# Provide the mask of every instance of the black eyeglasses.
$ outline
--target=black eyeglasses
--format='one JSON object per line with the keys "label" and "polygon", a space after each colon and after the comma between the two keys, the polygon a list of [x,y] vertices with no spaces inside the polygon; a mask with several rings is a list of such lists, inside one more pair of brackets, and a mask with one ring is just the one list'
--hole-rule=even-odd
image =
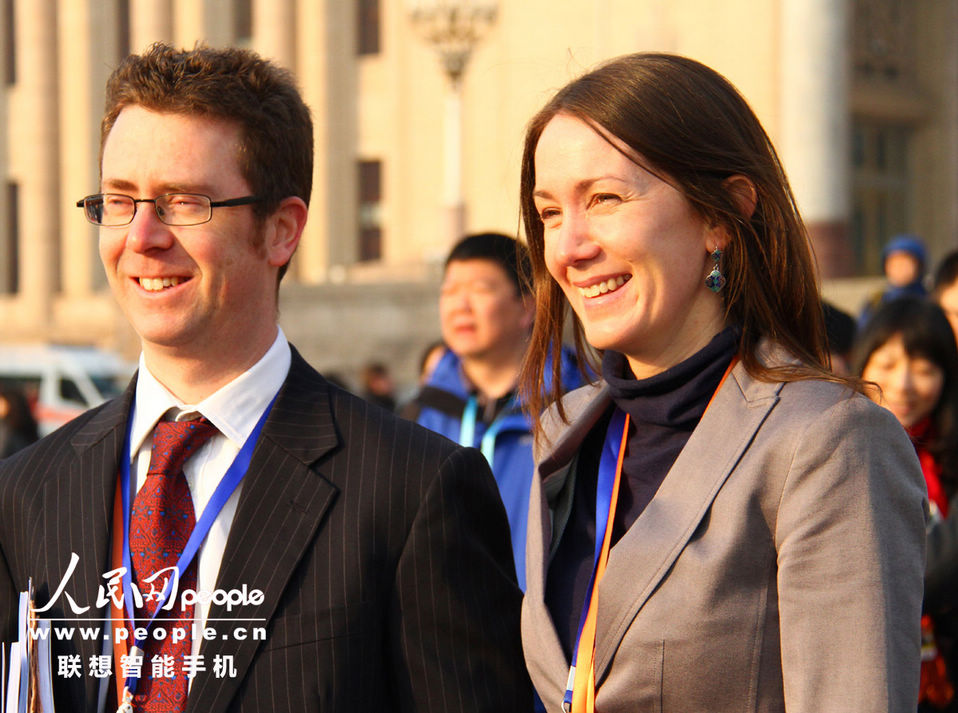
{"label": "black eyeglasses", "polygon": [[213,208],[239,206],[253,204],[264,200],[256,196],[249,196],[219,201],[214,201],[208,196],[200,194],[182,193],[165,194],[152,199],[136,199],[125,194],[104,193],[87,196],[76,203],[77,207],[83,208],[86,219],[92,224],[108,227],[120,227],[130,224],[134,218],[139,203],[152,203],[159,221],[171,226],[193,226],[211,221]]}

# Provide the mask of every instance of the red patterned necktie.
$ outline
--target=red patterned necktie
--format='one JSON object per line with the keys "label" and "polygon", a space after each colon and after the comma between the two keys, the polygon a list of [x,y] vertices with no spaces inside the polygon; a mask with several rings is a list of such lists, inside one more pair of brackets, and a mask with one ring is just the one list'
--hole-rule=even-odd
{"label": "red patterned necktie", "polygon": [[[183,466],[187,459],[218,431],[205,417],[192,421],[159,421],[154,430],[151,457],[146,481],[135,497],[130,518],[130,551],[136,585],[144,599],[143,607],[137,612],[138,625],[142,626],[149,621],[158,604],[156,596],[170,577],[195,525],[195,514]],[[193,604],[180,608],[178,595],[173,606],[158,613],[145,643],[141,673],[133,700],[137,713],[178,713],[185,710],[189,682],[183,670],[184,656],[191,653],[192,640],[189,634],[193,616]],[[196,558],[179,578],[176,592],[196,588]],[[159,642],[154,634],[159,628],[166,629],[166,636]]]}

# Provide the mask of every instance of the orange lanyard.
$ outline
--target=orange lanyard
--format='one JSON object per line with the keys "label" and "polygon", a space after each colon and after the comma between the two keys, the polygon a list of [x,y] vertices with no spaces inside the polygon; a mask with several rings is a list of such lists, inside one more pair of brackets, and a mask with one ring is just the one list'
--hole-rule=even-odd
{"label": "orange lanyard", "polygon": [[[575,661],[571,667],[563,709],[567,713],[593,713],[595,709],[595,676],[594,663],[599,584],[604,573],[610,552],[614,518],[624,458],[627,447],[627,438],[630,419],[626,413],[619,449],[602,547],[596,562],[592,589],[587,611],[577,642]],[[708,410],[722,386],[738,361],[737,354],[732,359],[710,399],[703,414]]]}

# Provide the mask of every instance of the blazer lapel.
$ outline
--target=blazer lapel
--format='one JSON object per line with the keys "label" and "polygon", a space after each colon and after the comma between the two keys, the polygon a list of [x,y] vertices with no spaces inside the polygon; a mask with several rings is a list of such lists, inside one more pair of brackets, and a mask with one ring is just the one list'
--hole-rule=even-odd
{"label": "blazer lapel", "polygon": [[[235,606],[230,610],[215,604],[210,608],[209,619],[222,619],[216,638],[204,642],[201,651],[207,670],[194,680],[188,700],[187,712],[219,713],[225,711],[243,680],[261,642],[251,636],[238,642],[223,628],[232,626],[231,621],[249,630],[255,627],[268,627],[291,575],[315,536],[322,518],[335,498],[338,489],[311,468],[318,459],[340,444],[330,407],[328,386],[293,349],[293,361],[289,375],[266,421],[246,476],[218,577],[216,590],[262,590],[262,603]],[[231,656],[236,676],[215,677],[211,673],[216,656]]]}
{"label": "blazer lapel", "polygon": [[[127,419],[135,382],[135,377],[122,397],[108,403],[70,439],[76,455],[70,466],[66,481],[56,474],[44,484],[44,541],[64,544],[56,547],[48,569],[50,586],[55,588],[67,572],[73,552],[79,557],[72,575],[50,615],[67,619],[81,618],[77,625],[83,627],[107,626],[111,622],[88,620],[108,616],[105,609],[96,610],[96,594],[99,586],[107,584],[102,576],[112,568],[109,559],[115,490]],[[83,668],[87,668],[90,657],[103,653],[103,638],[75,635],[71,642],[80,656]],[[85,710],[95,711],[100,679],[85,675]],[[85,612],[76,614],[66,596],[70,596],[77,605],[91,607]]]}
{"label": "blazer lapel", "polygon": [[629,625],[676,560],[778,398],[781,383],[759,382],[751,378],[740,363],[723,386],[680,454],[653,499],[629,530],[611,551],[607,569],[600,586],[595,667],[597,684],[602,680]]}
{"label": "blazer lapel", "polygon": [[567,427],[558,420],[553,410],[547,413],[545,424],[547,436],[555,438],[550,451],[540,462],[530,502],[530,522],[527,545],[527,585],[523,605],[523,627],[525,640],[534,639],[536,649],[541,654],[527,663],[536,668],[534,678],[540,681],[546,678],[555,690],[564,690],[569,663],[564,653],[553,621],[544,601],[547,570],[556,536],[551,504],[567,481],[575,457],[589,431],[609,407],[611,402],[607,387],[585,387],[567,396],[564,405],[571,424]]}

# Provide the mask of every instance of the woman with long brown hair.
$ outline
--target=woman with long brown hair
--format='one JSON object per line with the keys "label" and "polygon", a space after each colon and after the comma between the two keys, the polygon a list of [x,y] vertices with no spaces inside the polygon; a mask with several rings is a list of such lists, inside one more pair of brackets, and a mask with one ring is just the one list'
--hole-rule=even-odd
{"label": "woman with long brown hair", "polygon": [[806,234],[773,146],[746,102],[726,79],[696,61],[668,54],[637,54],[613,60],[567,85],[530,121],[523,157],[520,205],[532,259],[537,315],[523,383],[535,411],[559,395],[542,391],[547,359],[561,348],[567,311],[572,307],[574,339],[581,356],[595,349],[602,379],[563,398],[537,422],[538,471],[532,490],[522,637],[529,671],[547,711],[914,711],[918,677],[925,492],[913,450],[896,419],[859,393],[858,382],[830,373],[813,261]]}

